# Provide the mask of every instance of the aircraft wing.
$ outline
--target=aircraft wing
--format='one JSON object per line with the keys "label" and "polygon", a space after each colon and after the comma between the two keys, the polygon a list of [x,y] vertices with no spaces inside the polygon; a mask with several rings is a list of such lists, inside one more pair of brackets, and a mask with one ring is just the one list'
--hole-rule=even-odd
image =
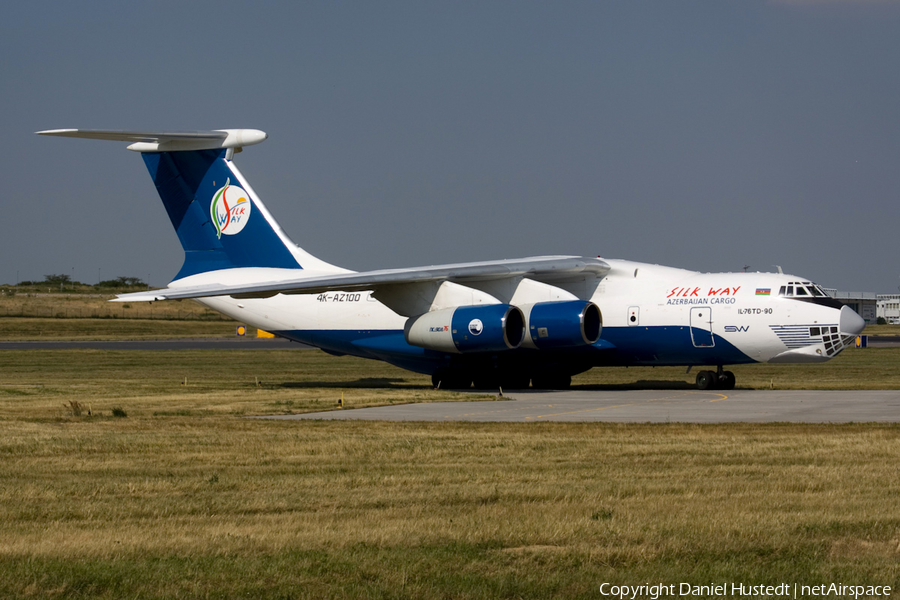
{"label": "aircraft wing", "polygon": [[333,274],[239,285],[216,284],[167,288],[119,295],[115,301],[151,301],[226,296],[238,298],[264,298],[280,294],[310,294],[328,291],[376,290],[387,286],[438,281],[449,281],[460,284],[517,277],[523,277],[543,282],[563,282],[585,276],[601,277],[611,269],[605,261],[598,258],[566,256],[549,256],[517,259],[382,270]]}

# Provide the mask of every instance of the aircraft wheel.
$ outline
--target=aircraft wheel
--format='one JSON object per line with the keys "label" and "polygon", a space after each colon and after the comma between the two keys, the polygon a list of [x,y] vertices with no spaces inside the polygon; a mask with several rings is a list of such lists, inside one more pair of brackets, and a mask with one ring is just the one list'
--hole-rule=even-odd
{"label": "aircraft wheel", "polygon": [[456,372],[446,369],[440,369],[432,375],[432,383],[435,388],[454,390],[469,389],[472,384],[471,379],[462,373]]}
{"label": "aircraft wheel", "polygon": [[736,379],[734,373],[730,371],[724,371],[721,377],[718,382],[718,389],[730,390],[734,389],[736,383]]}
{"label": "aircraft wheel", "polygon": [[484,390],[496,390],[499,386],[499,382],[496,376],[489,374],[479,374],[481,375],[476,375],[473,382],[475,389]]}
{"label": "aircraft wheel", "polygon": [[535,389],[548,390],[562,390],[569,389],[571,385],[571,376],[569,375],[549,374],[551,375],[536,376],[532,378],[532,384]]}
{"label": "aircraft wheel", "polygon": [[717,377],[715,373],[707,370],[704,370],[697,373],[696,380],[696,385],[698,389],[703,390],[715,389],[715,385]]}
{"label": "aircraft wheel", "polygon": [[446,389],[457,390],[466,390],[471,388],[472,384],[471,380],[465,376],[462,375],[458,375],[450,378],[447,383]]}
{"label": "aircraft wheel", "polygon": [[530,377],[527,375],[514,373],[516,374],[508,374],[501,378],[501,385],[505,391],[507,389],[512,390],[519,390],[528,389],[530,382]]}

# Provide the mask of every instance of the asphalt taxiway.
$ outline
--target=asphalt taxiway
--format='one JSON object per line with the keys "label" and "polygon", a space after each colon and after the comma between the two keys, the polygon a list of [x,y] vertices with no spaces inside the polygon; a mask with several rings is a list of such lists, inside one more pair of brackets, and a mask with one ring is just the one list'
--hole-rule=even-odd
{"label": "asphalt taxiway", "polygon": [[431,403],[399,405],[358,409],[349,408],[326,412],[266,417],[273,419],[324,419],[347,420],[422,421],[522,422],[556,421],[561,422],[615,422],[648,423],[683,422],[689,423],[774,422],[809,423],[900,422],[900,390],[828,391],[776,391],[734,390],[718,392],[693,390],[654,390],[614,391],[577,390],[553,392],[515,392],[499,400],[487,401]]}

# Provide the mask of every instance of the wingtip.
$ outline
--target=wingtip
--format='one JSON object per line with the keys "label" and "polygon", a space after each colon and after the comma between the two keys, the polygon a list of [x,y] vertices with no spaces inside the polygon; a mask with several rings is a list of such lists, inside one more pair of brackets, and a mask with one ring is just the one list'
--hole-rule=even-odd
{"label": "wingtip", "polygon": [[64,135],[70,133],[77,132],[77,129],[52,129],[46,130],[36,131],[35,134],[40,135]]}
{"label": "wingtip", "polygon": [[115,298],[111,299],[110,302],[115,302],[119,303],[124,302],[150,302],[166,300],[168,298],[164,295],[142,292],[138,292],[134,293],[131,293],[119,295]]}

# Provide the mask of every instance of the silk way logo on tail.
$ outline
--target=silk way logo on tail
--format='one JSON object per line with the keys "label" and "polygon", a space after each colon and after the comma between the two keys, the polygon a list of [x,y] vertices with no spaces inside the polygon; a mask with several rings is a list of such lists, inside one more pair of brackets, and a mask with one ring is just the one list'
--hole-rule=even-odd
{"label": "silk way logo on tail", "polygon": [[226,180],[226,185],[218,190],[213,197],[210,208],[210,215],[217,231],[218,239],[223,235],[233,235],[239,233],[244,227],[249,219],[251,208],[251,203],[248,198],[248,194],[241,187],[230,185],[230,178]]}

